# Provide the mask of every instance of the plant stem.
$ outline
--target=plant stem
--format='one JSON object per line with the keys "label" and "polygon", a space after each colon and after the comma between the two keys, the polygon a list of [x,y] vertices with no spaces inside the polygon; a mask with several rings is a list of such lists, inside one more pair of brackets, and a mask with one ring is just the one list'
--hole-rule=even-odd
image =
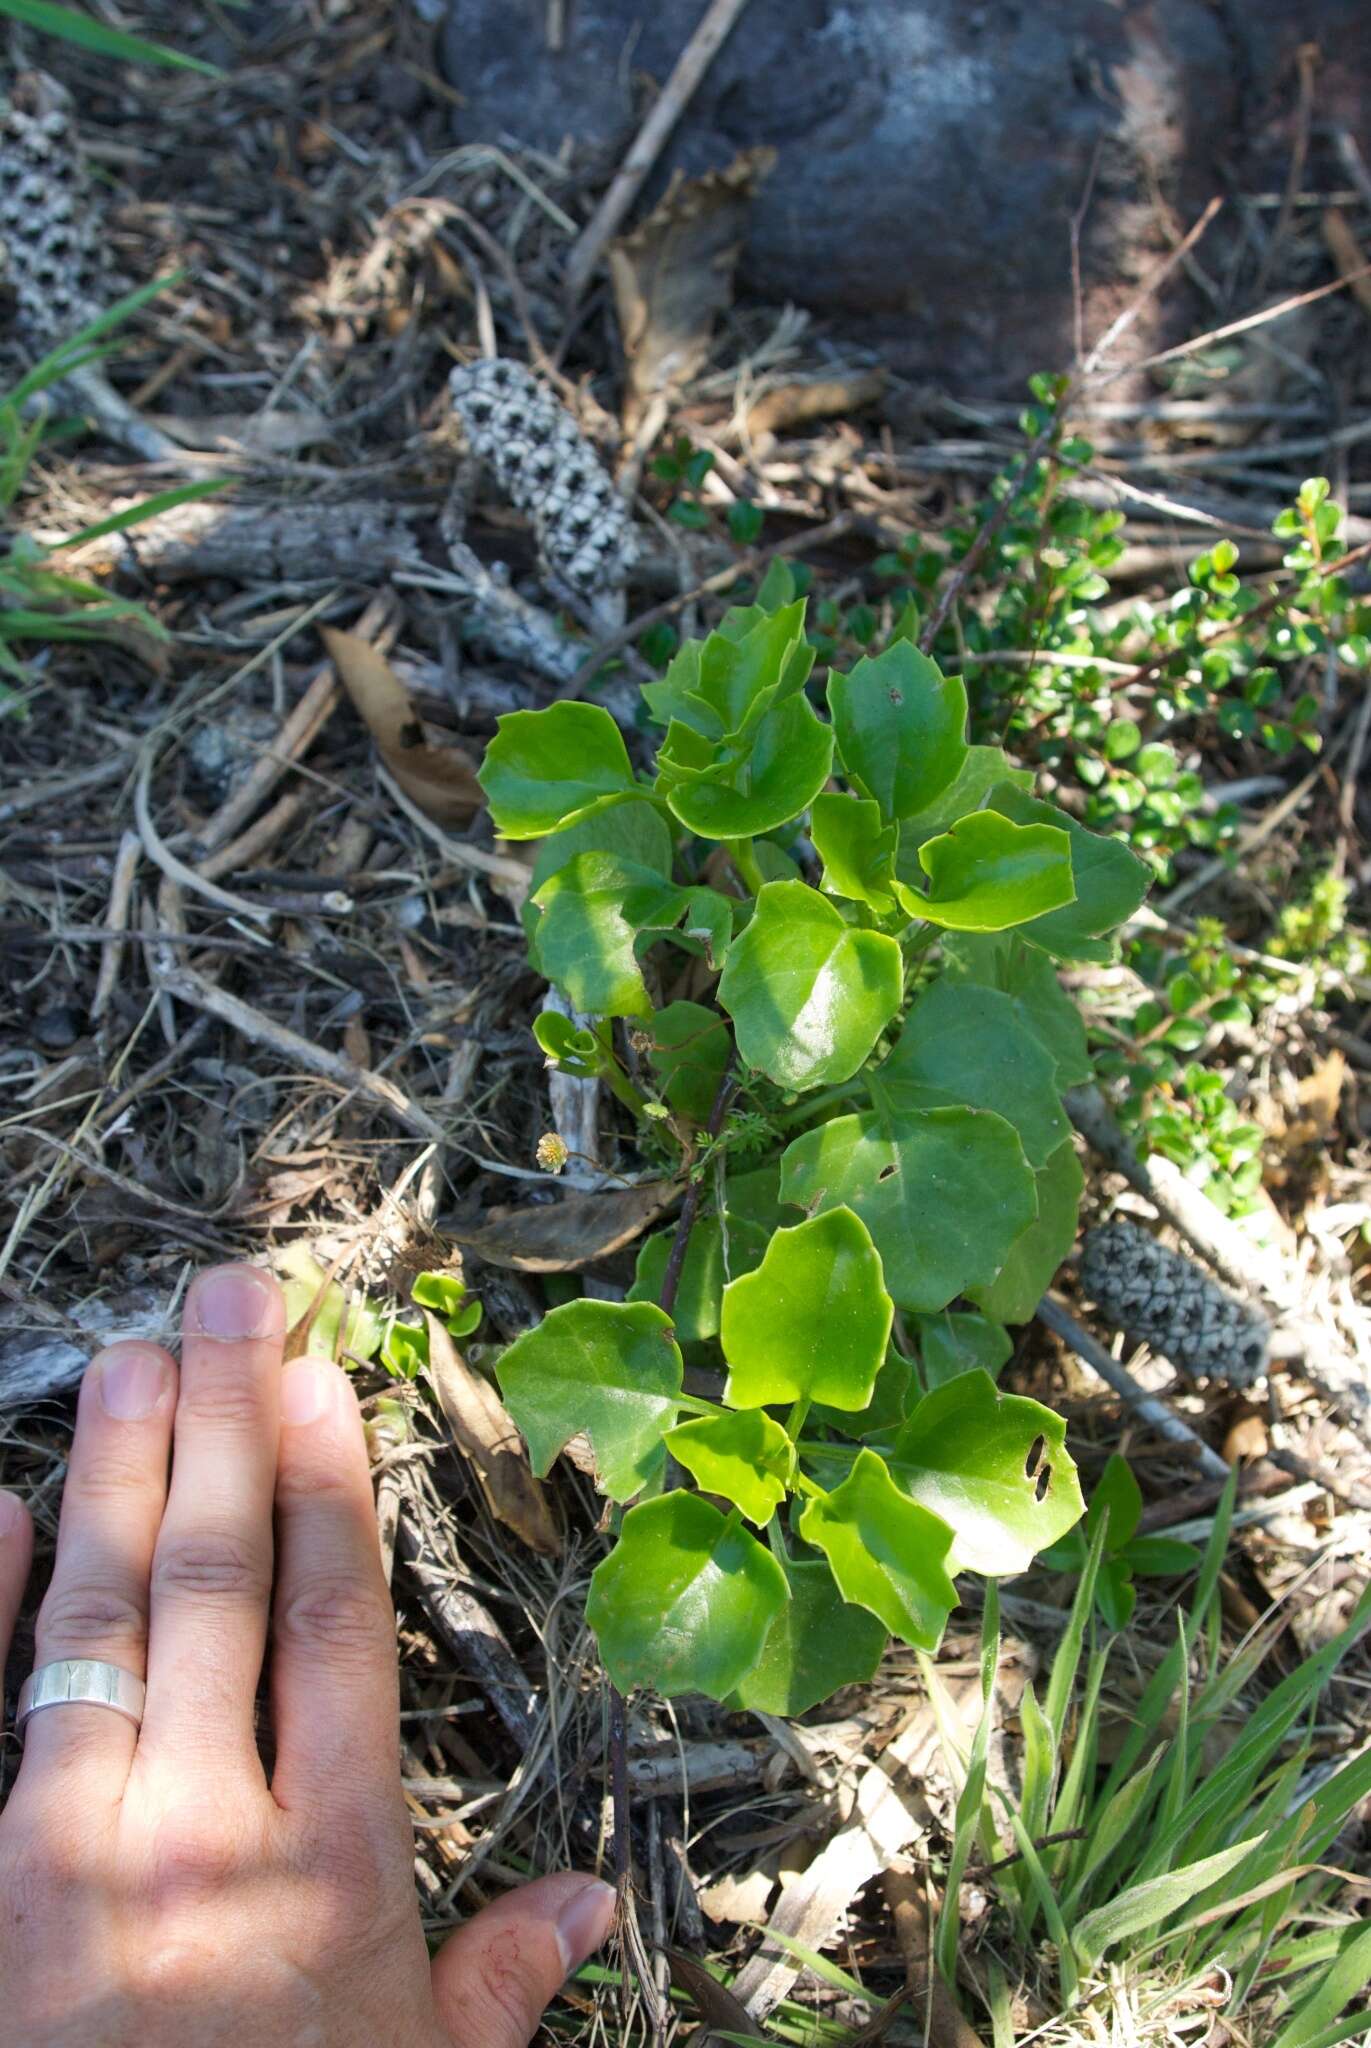
{"label": "plant stem", "polygon": [[800,1432],[808,1415],[811,1404],[811,1397],[803,1396],[795,1401],[785,1425],[786,1431],[794,1444],[798,1441]]}
{"label": "plant stem", "polygon": [[854,1098],[860,1091],[857,1083],[850,1082],[823,1090],[796,1104],[774,1121],[777,1132],[784,1132],[837,1104]]}
{"label": "plant stem", "polygon": [[644,1118],[647,1105],[646,1098],[632,1083],[622,1069],[612,1046],[612,1027],[606,1020],[596,1028],[595,1035],[602,1052],[600,1076],[612,1092],[638,1121]]}
{"label": "plant stem", "polygon": [[[690,1238],[698,1212],[702,1194],[702,1180],[693,1180],[686,1193],[668,1259],[658,1304],[670,1315],[673,1311]],[[737,1085],[729,1067],[721,1077],[706,1129],[707,1136],[712,1139],[719,1136],[728,1106]]]}
{"label": "plant stem", "polygon": [[752,838],[745,837],[725,841],[726,850],[735,868],[748,890],[755,895],[766,883],[756,858]]}

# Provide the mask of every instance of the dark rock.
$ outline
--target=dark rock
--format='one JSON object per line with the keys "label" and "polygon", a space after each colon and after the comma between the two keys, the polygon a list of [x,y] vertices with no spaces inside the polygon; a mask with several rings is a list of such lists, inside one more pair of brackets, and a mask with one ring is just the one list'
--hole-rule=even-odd
{"label": "dark rock", "polygon": [[34,1018],[31,1029],[34,1040],[44,1051],[59,1052],[68,1050],[82,1034],[83,1020],[75,1009],[66,1005],[58,1005],[40,1013]]}
{"label": "dark rock", "polygon": [[[756,199],[744,258],[743,287],[766,301],[794,300],[879,343],[897,367],[972,388],[1016,386],[1030,369],[1066,365],[1074,347],[1068,228],[1098,154],[1095,189],[1084,240],[1088,332],[1097,332],[1165,252],[1153,182],[1188,220],[1257,141],[1251,123],[1273,121],[1283,160],[1294,93],[1294,50],[1309,38],[1323,46],[1318,111],[1365,136],[1371,117],[1371,8],[1352,0],[1096,0],[751,0],[683,117],[642,203],[652,201],[675,166],[694,173],[729,162],[745,146],[771,143],[780,160]],[[701,17],[702,0],[571,0],[563,50],[545,49],[545,0],[449,0],[442,44],[446,74],[464,98],[454,122],[461,140],[513,139],[554,154],[566,134],[589,146],[607,171],[642,119],[642,75],[661,85]]]}

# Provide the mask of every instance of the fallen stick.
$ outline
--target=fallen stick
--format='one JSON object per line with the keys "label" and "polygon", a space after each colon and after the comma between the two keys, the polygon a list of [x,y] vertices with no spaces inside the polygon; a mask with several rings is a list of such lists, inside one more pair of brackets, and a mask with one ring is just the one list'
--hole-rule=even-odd
{"label": "fallen stick", "polygon": [[401,1505],[397,1531],[397,1549],[409,1567],[433,1624],[464,1672],[481,1685],[503,1725],[522,1752],[527,1750],[534,1731],[537,1704],[534,1689],[497,1622],[476,1598],[451,1580],[431,1551],[409,1501]]}
{"label": "fallen stick", "polygon": [[104,948],[89,1013],[91,1024],[98,1023],[112,999],[124,958],[124,933],[128,924],[128,911],[142,842],[137,832],[125,831],[121,837],[112,872],[110,895],[106,912],[105,927],[112,941]]}
{"label": "fallen stick", "polygon": [[285,1067],[294,1064],[379,1107],[427,1142],[441,1144],[447,1139],[444,1129],[389,1079],[280,1025],[252,1005],[226,991],[190,967],[174,966],[161,972],[158,983],[163,992],[213,1016],[243,1037],[268,1048]]}
{"label": "fallen stick", "polygon": [[620,224],[714,58],[744,10],[748,0],[713,0],[691,37],[591,219],[574,245],[566,270],[566,295],[572,305],[579,300],[606,246]]}
{"label": "fallen stick", "polygon": [[1192,1428],[1156,1397],[1145,1392],[1123,1365],[1116,1361],[1080,1327],[1061,1304],[1048,1294],[1040,1301],[1035,1312],[1037,1319],[1056,1334],[1080,1359],[1105,1381],[1136,1414],[1167,1440],[1185,1448],[1192,1455],[1198,1468],[1211,1478],[1227,1478],[1229,1468]]}
{"label": "fallen stick", "polygon": [[1283,1357],[1297,1359],[1312,1384],[1343,1416],[1366,1434],[1371,1428],[1371,1389],[1365,1365],[1338,1337],[1333,1327],[1313,1323],[1300,1312],[1301,1290],[1297,1279],[1274,1249],[1253,1244],[1174,1163],[1158,1155],[1142,1162],[1097,1088],[1092,1086],[1067,1091],[1063,1101],[1074,1125],[1111,1168],[1120,1173],[1230,1286],[1274,1306]]}

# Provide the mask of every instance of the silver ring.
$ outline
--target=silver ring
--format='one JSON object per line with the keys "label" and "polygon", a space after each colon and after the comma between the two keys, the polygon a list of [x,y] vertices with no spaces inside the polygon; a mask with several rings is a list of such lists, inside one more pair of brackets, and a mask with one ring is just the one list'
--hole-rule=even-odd
{"label": "silver ring", "polygon": [[136,1728],[141,1725],[146,1694],[145,1683],[132,1674],[112,1664],[93,1659],[67,1659],[51,1662],[33,1671],[20,1688],[15,1730],[22,1733],[28,1720],[39,1711],[66,1704],[93,1704],[110,1709],[131,1721]]}

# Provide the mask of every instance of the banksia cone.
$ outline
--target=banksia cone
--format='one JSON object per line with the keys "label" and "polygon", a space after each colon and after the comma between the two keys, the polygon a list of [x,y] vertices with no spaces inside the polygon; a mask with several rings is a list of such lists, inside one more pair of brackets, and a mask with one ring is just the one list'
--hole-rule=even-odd
{"label": "banksia cone", "polygon": [[43,349],[75,332],[96,316],[112,293],[103,231],[63,90],[42,73],[30,72],[16,80],[9,102],[0,113],[0,238],[4,239],[5,277],[14,295],[17,325],[24,339]]}
{"label": "banksia cone", "polygon": [[622,607],[622,588],[636,548],[626,507],[591,447],[560,403],[521,365],[505,360],[485,360],[455,369],[450,376],[452,399],[473,453],[490,465],[513,504],[531,517],[544,569],[605,615]]}
{"label": "banksia cone", "polygon": [[1230,1295],[1189,1257],[1161,1245],[1139,1226],[1118,1220],[1090,1232],[1085,1239],[1080,1277],[1083,1289],[1095,1301],[1103,1317],[1135,1341],[1144,1341],[1187,1372],[1241,1386],[1249,1384],[1262,1372],[1270,1330],[1262,1313]]}

